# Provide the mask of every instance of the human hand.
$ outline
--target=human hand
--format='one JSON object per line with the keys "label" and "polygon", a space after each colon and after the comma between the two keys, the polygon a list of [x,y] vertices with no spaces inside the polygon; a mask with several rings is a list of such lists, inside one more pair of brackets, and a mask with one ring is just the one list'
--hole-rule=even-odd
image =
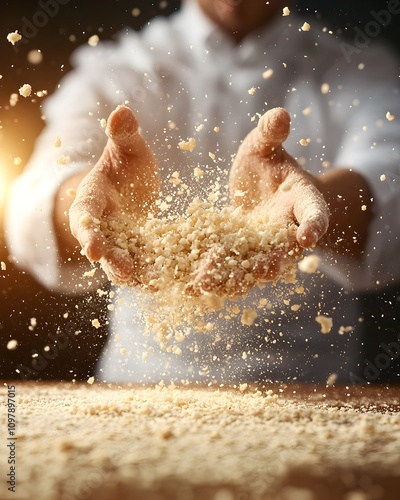
{"label": "human hand", "polygon": [[[247,136],[239,148],[231,169],[229,183],[231,201],[234,206],[241,206],[248,214],[249,220],[262,229],[267,223],[285,228],[295,224],[297,228],[293,237],[287,241],[286,245],[278,247],[271,252],[262,252],[254,257],[244,273],[240,266],[230,270],[224,269],[224,260],[220,257],[223,252],[216,248],[205,258],[189,289],[194,293],[204,291],[220,293],[224,288],[228,278],[231,287],[233,282],[237,294],[244,294],[254,285],[254,281],[277,281],[282,274],[289,252],[301,248],[314,248],[327,230],[329,221],[329,210],[324,198],[315,185],[314,179],[311,174],[301,169],[297,162],[286,152],[282,145],[289,135],[290,127],[290,116],[284,108],[275,108],[264,114],[257,125]],[[246,282],[244,278],[247,273],[252,273],[254,279]],[[235,295],[235,290],[229,293]]]}
{"label": "human hand", "polygon": [[108,141],[100,159],[78,186],[75,199],[69,210],[71,232],[78,240],[82,248],[82,252],[92,262],[100,261],[108,276],[112,281],[119,282],[136,279],[140,282],[138,265],[128,251],[114,246],[112,241],[106,239],[100,228],[100,221],[104,218],[118,217],[124,213],[128,213],[140,223],[140,219],[147,215],[152,209],[159,195],[160,181],[157,162],[149,146],[139,132],[138,122],[130,109],[125,106],[118,106],[109,116],[106,131]]}
{"label": "human hand", "polygon": [[229,185],[232,202],[236,206],[240,205],[253,213],[255,217],[266,216],[269,222],[287,226],[294,223],[298,226],[296,235],[297,243],[303,248],[313,248],[327,231],[329,222],[329,210],[324,198],[315,185],[314,178],[310,173],[303,170],[294,159],[285,151],[282,144],[288,137],[290,130],[290,116],[284,108],[274,108],[265,113],[260,119],[258,124],[246,137],[239,149],[231,169]]}

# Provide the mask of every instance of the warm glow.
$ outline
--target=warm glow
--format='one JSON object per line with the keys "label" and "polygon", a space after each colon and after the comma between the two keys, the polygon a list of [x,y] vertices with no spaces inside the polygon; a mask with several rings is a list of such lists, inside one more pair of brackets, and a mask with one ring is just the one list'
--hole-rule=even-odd
{"label": "warm glow", "polygon": [[4,174],[2,165],[0,163],[0,207],[3,203],[3,201],[5,197],[6,189],[6,183],[5,176]]}
{"label": "warm glow", "polygon": [[11,177],[6,166],[5,162],[0,160],[0,217],[4,216],[3,215],[5,202],[6,200],[7,193],[11,183]]}

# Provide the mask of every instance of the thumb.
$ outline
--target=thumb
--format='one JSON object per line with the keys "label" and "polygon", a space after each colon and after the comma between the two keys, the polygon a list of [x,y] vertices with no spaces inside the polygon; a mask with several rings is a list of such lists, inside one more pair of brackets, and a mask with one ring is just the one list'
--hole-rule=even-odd
{"label": "thumb", "polygon": [[99,163],[100,169],[105,171],[117,188],[126,195],[140,208],[149,208],[155,201],[160,191],[160,176],[157,161],[149,145],[140,133],[137,119],[131,109],[121,104],[109,115],[106,131],[108,141]]}
{"label": "thumb", "polygon": [[138,122],[131,109],[124,105],[119,105],[116,109],[111,112],[108,119],[106,129],[106,133],[113,143],[123,148],[126,147],[128,148],[132,145],[132,141],[134,141],[139,129]]}
{"label": "thumb", "polygon": [[265,113],[260,119],[255,130],[254,145],[258,153],[262,156],[269,155],[280,148],[282,143],[286,140],[289,134],[291,121],[289,113],[283,108],[273,108]]}
{"label": "thumb", "polygon": [[132,156],[141,154],[144,147],[144,142],[139,132],[139,127],[138,122],[131,109],[124,105],[120,105],[110,114],[107,122],[106,133],[108,140],[106,147],[107,152],[115,159],[119,162],[125,163]]}

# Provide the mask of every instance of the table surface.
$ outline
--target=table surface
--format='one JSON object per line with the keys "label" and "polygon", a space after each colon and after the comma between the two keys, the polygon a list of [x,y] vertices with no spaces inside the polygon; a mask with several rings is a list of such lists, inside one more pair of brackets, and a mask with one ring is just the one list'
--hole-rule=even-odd
{"label": "table surface", "polygon": [[1,388],[0,443],[8,455],[6,419],[7,385],[15,385],[16,444],[17,464],[16,470],[17,496],[7,490],[6,475],[9,470],[4,454],[0,461],[0,498],[53,500],[112,499],[244,500],[303,500],[334,500],[400,499],[400,387],[368,386],[329,387],[296,385],[186,386],[140,387],[127,384],[121,385],[24,382],[6,382]]}

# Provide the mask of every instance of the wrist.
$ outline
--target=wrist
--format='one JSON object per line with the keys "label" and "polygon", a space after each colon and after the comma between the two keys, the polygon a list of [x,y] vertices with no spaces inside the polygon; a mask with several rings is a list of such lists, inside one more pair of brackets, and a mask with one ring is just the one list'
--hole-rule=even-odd
{"label": "wrist", "polygon": [[358,258],[362,258],[368,236],[369,228],[373,215],[372,193],[367,182],[360,173],[348,169],[334,169],[315,177],[315,184],[324,197],[331,213],[329,227],[327,233],[319,242],[319,246],[339,254]]}

